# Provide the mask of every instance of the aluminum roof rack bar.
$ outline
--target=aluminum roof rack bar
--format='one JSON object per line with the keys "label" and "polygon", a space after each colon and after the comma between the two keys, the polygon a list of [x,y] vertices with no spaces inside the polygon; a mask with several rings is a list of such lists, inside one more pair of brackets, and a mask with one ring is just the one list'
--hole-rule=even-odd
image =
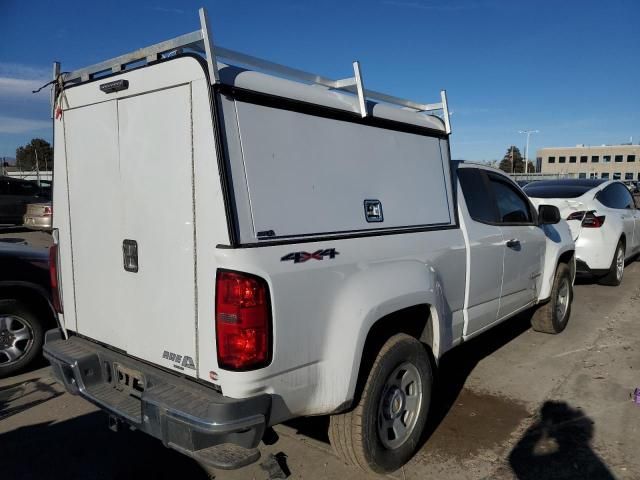
{"label": "aluminum roof rack bar", "polygon": [[451,134],[450,115],[448,104],[446,90],[441,90],[441,104],[443,112],[443,119],[445,123],[445,130],[447,134]]}
{"label": "aluminum roof rack bar", "polygon": [[199,13],[202,36],[210,77],[213,83],[216,84],[220,83],[220,80],[213,40],[207,12],[205,8],[200,8]]}
{"label": "aluminum roof rack bar", "polygon": [[60,71],[61,64],[57,61],[53,62],[52,78],[53,82],[51,86],[50,95],[50,101],[51,119],[53,119],[55,114],[55,107],[56,83],[61,72]]}
{"label": "aluminum roof rack bar", "polygon": [[198,51],[202,51],[203,47],[202,42],[202,31],[198,30],[148,47],[142,48],[137,50],[94,65],[77,70],[65,75],[65,82],[84,82],[93,79],[97,74],[104,73],[116,73],[120,71],[125,70],[128,65],[141,61],[149,61],[149,59],[157,59],[161,54],[170,52],[177,49],[191,48]]}
{"label": "aluminum roof rack bar", "polygon": [[[222,47],[216,46],[215,49],[217,57],[237,62],[248,67],[253,67],[288,78],[294,79],[308,83],[317,84],[333,89],[342,90],[357,94],[357,87],[353,77],[339,80],[333,80],[323,76],[307,72],[249,55]],[[398,105],[420,112],[428,112],[436,110],[445,110],[442,103],[423,104],[409,100],[372,90],[366,90],[365,93],[366,98],[377,100],[387,103]]]}
{"label": "aluminum roof rack bar", "polygon": [[359,104],[361,112],[361,116],[364,118],[368,115],[366,104],[366,92],[362,78],[359,61],[354,61],[353,63],[355,84],[359,100]]}
{"label": "aluminum roof rack bar", "polygon": [[359,102],[360,113],[363,118],[367,116],[368,114],[366,106],[366,94],[361,74],[360,65],[358,61],[353,62],[354,73],[353,77],[338,80],[331,82],[335,85],[330,88],[340,89],[344,89],[355,86]]}
{"label": "aluminum roof rack bar", "polygon": [[188,49],[202,54],[206,59],[211,80],[213,84],[221,83],[218,67],[218,59],[222,58],[228,60],[230,64],[238,64],[296,81],[323,86],[330,89],[348,92],[357,96],[361,117],[368,116],[366,99],[378,101],[402,107],[417,112],[432,112],[442,109],[446,132],[451,133],[449,113],[446,92],[441,90],[441,103],[425,104],[379,92],[365,89],[361,68],[359,62],[353,62],[354,76],[343,79],[335,80],[322,76],[214,45],[212,33],[206,10],[199,8],[200,26],[199,30],[164,41],[106,61],[65,74],[64,81],[74,83],[88,81],[104,74],[117,73],[143,61],[147,63],[160,59],[164,55]]}

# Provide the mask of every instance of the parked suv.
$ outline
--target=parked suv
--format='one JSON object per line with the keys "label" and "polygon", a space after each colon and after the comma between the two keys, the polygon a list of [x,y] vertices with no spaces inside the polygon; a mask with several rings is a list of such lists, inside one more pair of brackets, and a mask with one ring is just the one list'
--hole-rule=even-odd
{"label": "parked suv", "polygon": [[[415,452],[426,422],[438,360],[446,351],[526,309],[533,309],[533,329],[548,333],[560,333],[569,322],[575,266],[573,240],[556,207],[543,205],[536,210],[521,189],[506,175],[487,166],[450,162],[447,95],[436,105],[425,105],[363,89],[358,63],[353,78],[337,82],[223,49],[225,64],[206,54],[162,56],[190,41],[189,50],[212,51],[204,12],[200,31],[135,52],[141,60],[162,59],[128,71],[117,59],[65,75],[61,119],[55,120],[54,264],[61,330],[48,332],[44,352],[67,389],[101,406],[117,422],[129,423],[210,468],[236,468],[256,460],[265,429],[294,417],[331,414],[330,440],[341,458],[370,472],[391,472],[401,467]],[[148,181],[148,168],[171,173]],[[113,75],[92,79],[111,65]],[[129,55],[126,63],[138,65],[137,57]],[[444,121],[431,112],[444,109]]]}

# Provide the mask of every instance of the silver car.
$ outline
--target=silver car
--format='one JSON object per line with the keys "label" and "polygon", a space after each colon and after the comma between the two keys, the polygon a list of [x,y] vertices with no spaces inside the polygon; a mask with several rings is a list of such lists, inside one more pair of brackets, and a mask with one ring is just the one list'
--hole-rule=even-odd
{"label": "silver car", "polygon": [[52,202],[49,202],[33,203],[27,205],[26,212],[23,218],[23,225],[28,228],[33,229],[52,229]]}

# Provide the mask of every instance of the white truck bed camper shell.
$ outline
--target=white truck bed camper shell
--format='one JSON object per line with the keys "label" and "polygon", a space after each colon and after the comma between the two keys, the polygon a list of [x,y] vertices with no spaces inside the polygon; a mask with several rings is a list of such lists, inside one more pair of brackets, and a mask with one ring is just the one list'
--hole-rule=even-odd
{"label": "white truck bed camper shell", "polygon": [[[215,46],[205,12],[200,10],[200,30],[72,73],[60,73],[60,64],[54,64],[54,244],[51,265],[61,330],[48,333],[44,351],[67,390],[82,395],[113,415],[212,468],[236,468],[258,459],[258,446],[267,428],[296,416],[332,414],[331,441],[343,458],[373,472],[393,472],[411,457],[426,421],[434,367],[445,351],[521,311],[539,305],[532,324],[539,330],[558,333],[569,319],[574,266],[572,237],[552,206],[541,206],[537,212],[519,188],[504,173],[450,161],[450,128],[446,93],[437,104],[424,104],[365,89],[360,65],[355,61],[353,78],[333,80]],[[373,431],[374,441],[361,441]]]}

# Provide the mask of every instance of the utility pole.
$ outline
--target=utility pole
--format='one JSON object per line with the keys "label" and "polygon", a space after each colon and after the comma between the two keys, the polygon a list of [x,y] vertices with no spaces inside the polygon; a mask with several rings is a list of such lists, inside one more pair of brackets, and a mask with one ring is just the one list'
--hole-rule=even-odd
{"label": "utility pole", "polygon": [[530,135],[534,133],[539,133],[539,130],[520,130],[519,133],[522,134],[527,134],[526,138],[525,157],[525,173],[526,173],[528,166],[528,151],[529,147]]}
{"label": "utility pole", "polygon": [[511,149],[511,155],[512,171],[511,173],[513,174],[515,171],[514,153],[514,147],[512,144]]}
{"label": "utility pole", "polygon": [[34,148],[36,163],[36,171],[37,183],[39,187],[40,185],[40,178],[39,163],[38,159],[37,148]]}

